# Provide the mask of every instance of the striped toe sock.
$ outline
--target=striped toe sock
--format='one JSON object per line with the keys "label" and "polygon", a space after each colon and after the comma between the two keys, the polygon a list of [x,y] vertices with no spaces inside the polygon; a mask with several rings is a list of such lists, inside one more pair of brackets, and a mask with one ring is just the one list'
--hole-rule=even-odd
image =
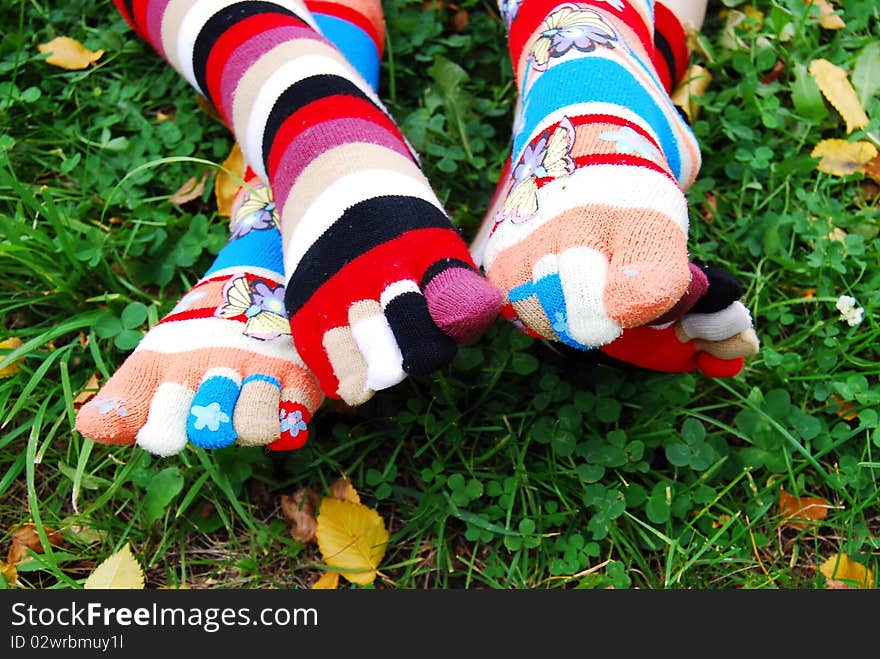
{"label": "striped toe sock", "polygon": [[[475,338],[496,318],[502,295],[478,274],[469,252],[420,169],[417,158],[367,80],[319,30],[319,23],[298,0],[272,2],[217,0],[134,0],[128,16],[137,29],[191,84],[215,105],[236,136],[247,163],[271,186],[280,212],[287,291],[285,300],[294,339],[301,358],[318,377],[325,394],[358,405],[377,389],[410,374],[426,374],[447,364],[455,355],[456,343]],[[376,378],[375,355],[395,355],[394,374]],[[324,8],[326,24],[354,23],[340,13],[353,2]],[[359,25],[377,46],[379,33],[368,19]],[[377,320],[364,324],[363,309],[373,309]],[[356,340],[353,324],[362,326]]]}
{"label": "striped toe sock", "polygon": [[567,3],[550,0],[524,0],[500,3],[508,24],[508,42],[519,91],[510,163],[476,251],[490,281],[508,293],[503,315],[520,323],[534,334],[580,348],[598,347],[616,339],[624,328],[647,324],[666,314],[686,295],[691,279],[687,250],[688,211],[683,191],[693,182],[700,165],[699,149],[693,134],[669,98],[669,88],[687,61],[677,41],[667,42],[666,57],[655,44],[653,1],[598,0]]}
{"label": "striped toe sock", "polygon": [[[194,288],[178,302],[174,310],[153,329],[89,404],[80,409],[75,426],[83,435],[101,442],[127,444],[137,441],[146,451],[165,456],[179,452],[189,443],[206,448],[219,448],[230,444],[267,445],[275,451],[303,447],[308,436],[308,421],[322,397],[312,376],[305,370],[292,342],[283,304],[283,287],[281,237],[271,193],[249,172],[250,185],[238,191],[230,229],[230,241]],[[314,3],[316,21],[364,78],[377,85],[384,37],[384,21],[379,0],[353,0],[343,3],[323,0]],[[144,37],[132,15],[147,25],[147,5],[139,2],[116,2],[122,14]]]}

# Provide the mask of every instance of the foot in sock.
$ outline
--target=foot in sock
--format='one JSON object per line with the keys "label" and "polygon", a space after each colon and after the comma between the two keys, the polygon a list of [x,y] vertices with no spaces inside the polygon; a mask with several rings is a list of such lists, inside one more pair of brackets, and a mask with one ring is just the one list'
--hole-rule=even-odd
{"label": "foot in sock", "polygon": [[233,131],[249,165],[272,187],[280,214],[287,290],[285,302],[294,340],[302,359],[318,378],[325,394],[356,405],[367,401],[375,391],[392,386],[409,374],[428,374],[451,362],[459,343],[476,338],[497,316],[502,294],[478,274],[466,246],[421,171],[415,155],[371,87],[338,50],[316,30],[312,16],[300,2],[140,0],[129,17],[138,31],[198,90],[212,101]]}
{"label": "foot in sock", "polygon": [[308,436],[307,423],[323,399],[316,380],[305,368],[294,347],[283,304],[284,287],[277,216],[267,189],[254,177],[240,189],[233,207],[230,239],[207,272],[164,319],[151,329],[134,351],[91,401],[79,408],[75,428],[86,437],[108,444],[136,444],[154,455],[167,456],[180,452],[189,443],[206,448],[218,448],[236,443],[282,450],[302,447]]}
{"label": "foot in sock", "polygon": [[708,377],[733,377],[743,369],[745,359],[756,354],[759,348],[759,341],[754,329],[750,312],[739,300],[744,291],[735,278],[723,269],[705,266],[699,269],[692,265],[693,269],[700,270],[706,282],[703,294],[678,307],[684,312],[679,318],[671,318],[665,322],[625,330],[618,339],[600,348],[603,353],[625,363],[656,371],[675,373],[698,370]]}
{"label": "foot in sock", "polygon": [[666,84],[655,67],[653,1],[586,0],[572,4],[548,0],[525,0],[501,5],[509,10],[508,39],[519,91],[509,172],[499,189],[496,206],[487,217],[480,258],[488,279],[503,290],[518,319],[537,335],[582,349],[609,344],[626,328],[648,324],[669,311],[685,294],[691,281],[687,249],[688,212],[684,193],[699,169],[700,155],[695,137],[670,100]]}

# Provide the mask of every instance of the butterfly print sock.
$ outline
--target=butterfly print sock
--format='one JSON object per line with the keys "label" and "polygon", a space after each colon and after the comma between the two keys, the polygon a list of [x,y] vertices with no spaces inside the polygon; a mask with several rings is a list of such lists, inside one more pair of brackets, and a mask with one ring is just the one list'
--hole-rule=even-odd
{"label": "butterfly print sock", "polygon": [[296,346],[304,361],[317,376],[326,395],[357,405],[409,374],[428,374],[451,362],[458,343],[478,337],[497,315],[502,295],[479,275],[467,249],[420,169],[416,157],[371,87],[339,51],[315,29],[316,23],[303,4],[294,1],[264,2],[134,0],[130,17],[140,33],[203,94],[214,103],[234,133],[247,162],[273,189],[281,220],[285,272],[288,278],[285,301]]}
{"label": "butterfly print sock", "polygon": [[234,444],[268,445],[273,449],[295,449],[306,443],[308,419],[323,400],[317,381],[305,367],[294,348],[283,303],[284,289],[277,215],[267,189],[251,173],[251,178],[239,191],[233,206],[230,240],[201,279],[147,335],[92,400],[80,407],[75,428],[84,436],[103,443],[130,444],[134,442],[154,455],[167,456],[180,452],[188,442],[208,449]]}
{"label": "butterfly print sock", "polygon": [[691,184],[700,166],[700,153],[693,134],[670,100],[667,88],[655,66],[653,2],[614,0],[562,3],[543,0],[501,3],[509,22],[508,39],[519,91],[510,167],[488,218],[478,255],[490,281],[507,293],[503,315],[516,319],[535,334],[579,348],[597,347],[615,340],[624,328],[648,324],[671,310],[686,295],[691,279],[687,250],[688,211],[683,191]]}

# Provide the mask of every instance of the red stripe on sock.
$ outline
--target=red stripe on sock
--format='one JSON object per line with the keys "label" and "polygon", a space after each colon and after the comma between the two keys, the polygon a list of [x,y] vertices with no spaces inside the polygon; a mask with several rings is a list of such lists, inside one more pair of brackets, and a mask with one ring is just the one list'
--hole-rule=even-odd
{"label": "red stripe on sock", "polygon": [[655,25],[655,31],[662,35],[672,50],[675,69],[669,72],[665,58],[658,51],[653,59],[658,69],[667,70],[670,77],[668,91],[670,91],[681,82],[686,74],[689,62],[690,53],[687,44],[687,35],[683,26],[674,13],[661,3],[657,2],[654,7]]}
{"label": "red stripe on sock", "polygon": [[231,108],[221,107],[221,84],[223,72],[230,58],[237,48],[262,33],[270,29],[287,26],[294,27],[308,27],[296,17],[280,13],[254,14],[226,30],[221,37],[217,39],[209,54],[206,66],[207,93],[221,113],[228,127],[230,123]]}
{"label": "red stripe on sock", "polygon": [[373,103],[362,98],[342,95],[334,95],[319,99],[305,106],[286,118],[274,137],[267,160],[267,171],[270,181],[274,181],[278,165],[288,145],[303,131],[323,122],[341,118],[357,118],[372,122],[388,131],[403,143],[404,139],[395,123]]}
{"label": "red stripe on sock", "polygon": [[[521,6],[510,28],[508,40],[513,66],[516,67],[526,44],[545,19],[559,7],[567,3],[556,0],[525,0]],[[651,27],[645,24],[640,14],[627,4],[623,11],[617,11],[610,5],[585,2],[581,2],[578,6],[596,11],[601,14],[612,14],[617,21],[626,23],[638,37],[649,54],[653,53],[653,39]]]}
{"label": "red stripe on sock", "polygon": [[377,52],[381,60],[384,47],[384,43],[381,38],[372,22],[364,15],[348,7],[336,3],[315,1],[306,3],[311,12],[334,16],[353,24],[365,31],[371,39],[376,47]]}
{"label": "red stripe on sock", "polygon": [[[438,260],[439,256],[461,260],[475,268],[466,245],[455,229],[428,228],[410,231],[369,251],[352,261],[325,282],[291,320],[291,329],[297,349],[302,358],[318,378],[325,393],[330,392],[337,398],[338,383],[323,347],[323,335],[329,329],[348,325],[348,309],[351,303],[366,299],[379,300],[384,287],[399,279],[397,263],[402,276],[420,281],[428,267]],[[384,278],[376,277],[377,272],[387,273]],[[315,321],[316,317],[323,320],[320,326]]]}
{"label": "red stripe on sock", "polygon": [[141,30],[139,23],[134,17],[129,14],[123,1],[124,0],[113,0],[114,5],[132,30],[141,38],[146,40],[149,44],[149,40],[145,38],[145,32]]}

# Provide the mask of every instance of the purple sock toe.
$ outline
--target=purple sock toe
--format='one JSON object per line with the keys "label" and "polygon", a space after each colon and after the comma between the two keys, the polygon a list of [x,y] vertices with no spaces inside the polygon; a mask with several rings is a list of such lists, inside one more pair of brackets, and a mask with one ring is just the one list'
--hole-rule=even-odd
{"label": "purple sock toe", "polygon": [[675,321],[685,315],[708,290],[709,286],[708,280],[703,270],[693,263],[689,263],[689,267],[691,274],[691,280],[685,293],[679,301],[667,312],[650,324],[652,325],[658,325]]}
{"label": "purple sock toe", "polygon": [[474,340],[484,333],[499,314],[503,299],[502,293],[473,270],[462,267],[450,267],[433,277],[424,289],[424,293],[432,319],[443,332],[459,343],[464,343]]}

